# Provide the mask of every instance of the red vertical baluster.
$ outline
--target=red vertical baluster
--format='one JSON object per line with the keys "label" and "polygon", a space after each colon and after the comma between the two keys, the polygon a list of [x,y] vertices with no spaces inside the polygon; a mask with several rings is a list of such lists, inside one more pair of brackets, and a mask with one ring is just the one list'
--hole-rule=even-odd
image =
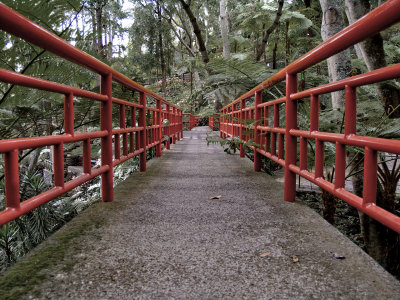
{"label": "red vertical baluster", "polygon": [[[126,129],[126,109],[125,105],[121,105],[123,106],[120,106],[120,128],[125,129]],[[123,154],[124,156],[128,155],[128,135],[127,133],[123,133]]]}
{"label": "red vertical baluster", "polygon": [[363,206],[370,204],[376,203],[377,181],[377,151],[374,150],[368,147],[365,147],[364,167],[363,194]]}
{"label": "red vertical baluster", "polygon": [[284,153],[284,138],[283,134],[278,134],[278,157],[279,159],[283,159]]}
{"label": "red vertical baluster", "polygon": [[307,170],[307,153],[308,149],[307,144],[307,139],[303,137],[301,137],[300,140],[300,170]]}
{"label": "red vertical baluster", "polygon": [[296,174],[289,170],[289,165],[296,165],[297,147],[297,140],[295,136],[290,135],[290,129],[297,129],[297,102],[291,100],[289,96],[297,91],[297,74],[286,74],[286,112],[285,147],[285,172],[284,195],[284,201],[294,201],[296,194]]}
{"label": "red vertical baluster", "polygon": [[83,172],[87,174],[91,174],[91,150],[90,139],[85,139],[83,142]]}
{"label": "red vertical baluster", "polygon": [[[276,156],[276,149],[277,137],[277,133],[275,132],[273,132],[271,136],[271,151],[272,155]],[[273,128],[278,128],[279,126],[279,106],[280,105],[276,104],[274,106],[274,123]]]}
{"label": "red vertical baluster", "polygon": [[112,161],[113,163],[112,140],[112,75],[108,74],[101,77],[101,93],[108,96],[107,101],[101,103],[101,130],[107,130],[107,135],[101,138],[101,162],[102,166],[107,166],[109,167],[108,171],[102,174],[102,201],[109,202],[113,200],[113,168]]}
{"label": "red vertical baluster", "polygon": [[335,180],[334,185],[336,189],[338,188],[342,188],[345,186],[345,182],[346,156],[346,149],[345,145],[338,142],[336,142],[335,163]]}
{"label": "red vertical baluster", "polygon": [[120,159],[120,135],[119,133],[114,135],[114,155],[116,160]]}
{"label": "red vertical baluster", "polygon": [[176,127],[175,123],[176,119],[176,108],[174,107],[172,107],[172,112],[171,116],[172,120],[171,132],[172,136],[172,143],[175,144],[175,142],[176,136],[175,138],[176,131]]}
{"label": "red vertical baluster", "polygon": [[156,147],[156,156],[159,157],[162,155],[161,143],[162,139],[161,117],[161,100],[158,99],[156,103],[157,114],[156,115],[156,125],[159,127],[156,129],[157,135],[156,140],[158,143]]}
{"label": "red vertical baluster", "polygon": [[244,131],[243,126],[245,123],[244,121],[245,117],[244,113],[245,105],[245,100],[242,99],[240,102],[240,139],[242,143],[240,145],[240,157],[245,157],[245,149],[243,144],[244,142]]}
{"label": "red vertical baluster", "polygon": [[[271,137],[271,133],[272,132],[268,131],[266,133],[266,143],[265,148],[266,152],[270,153]],[[266,126],[269,127],[269,106],[267,106],[266,109],[266,114],[265,119],[266,117],[265,123],[266,121]]]}
{"label": "red vertical baluster", "polygon": [[166,134],[168,137],[167,143],[166,144],[166,148],[169,149],[170,149],[170,139],[171,133],[170,128],[171,128],[170,124],[171,126],[171,122],[170,105],[168,104],[166,104],[166,108],[167,114],[166,112],[168,123],[166,130]]}
{"label": "red vertical baluster", "polygon": [[316,139],[315,142],[315,178],[318,178],[323,177],[324,159],[324,143],[318,139]]}
{"label": "red vertical baluster", "polygon": [[18,154],[18,150],[16,149],[11,151],[4,154],[5,178],[5,191],[6,207],[9,208],[18,209],[20,206],[19,178],[19,169]]}
{"label": "red vertical baluster", "polygon": [[319,129],[319,100],[318,95],[311,95],[310,100],[310,131],[318,131]]}
{"label": "red vertical baluster", "polygon": [[64,98],[64,129],[66,134],[69,134],[74,135],[74,110],[73,97],[74,97],[72,93],[68,94],[66,94]]}
{"label": "red vertical baluster", "polygon": [[351,88],[353,87],[346,86],[345,89],[345,134],[346,136],[357,133],[356,132],[356,105],[357,99],[356,92],[356,88]]}
{"label": "red vertical baluster", "polygon": [[262,103],[262,92],[259,91],[255,93],[255,112],[254,127],[255,143],[257,144],[254,148],[254,171],[258,171],[257,172],[261,170],[261,155],[257,150],[260,144],[260,133],[258,129],[259,124],[261,121],[261,112],[258,106]]}
{"label": "red vertical baluster", "polygon": [[[129,153],[133,153],[135,151],[134,146],[134,140],[135,134],[134,132],[130,132],[129,137],[130,137],[129,152]],[[132,107],[130,108],[131,112],[130,125],[131,128],[136,126],[136,122],[135,115],[136,111],[134,107]]]}
{"label": "red vertical baluster", "polygon": [[61,143],[53,146],[53,150],[54,156],[53,160],[54,164],[54,182],[55,186],[60,187],[64,187],[64,150],[63,143]]}
{"label": "red vertical baluster", "polygon": [[139,156],[139,168],[141,172],[147,171],[146,170],[146,147],[147,149],[146,140],[147,131],[146,120],[146,95],[142,92],[141,91],[139,98],[139,103],[142,107],[139,112],[139,118],[138,123],[139,127],[143,127],[142,128],[138,133],[139,133],[139,144],[141,149],[143,149]]}

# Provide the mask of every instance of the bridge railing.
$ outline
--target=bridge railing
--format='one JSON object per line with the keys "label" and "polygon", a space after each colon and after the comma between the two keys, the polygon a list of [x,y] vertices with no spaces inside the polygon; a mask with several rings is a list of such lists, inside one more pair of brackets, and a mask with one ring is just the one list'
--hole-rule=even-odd
{"label": "bridge railing", "polygon": [[[297,74],[314,65],[355,44],[368,38],[400,21],[400,0],[389,0],[328,40],[321,44],[225,107],[221,109],[220,133],[222,138],[237,137],[244,141],[254,140],[256,146],[250,146],[254,151],[254,170],[260,172],[262,155],[285,167],[284,201],[294,201],[296,193],[296,175],[301,176],[397,232],[400,232],[400,218],[376,204],[378,160],[378,152],[400,154],[400,141],[356,135],[357,105],[357,96],[356,92],[358,87],[400,77],[400,63],[335,82],[297,92]],[[325,94],[345,90],[345,106],[344,133],[331,133],[319,131],[319,96]],[[363,195],[359,197],[345,188],[346,146],[358,147],[364,149],[364,162]],[[334,143],[336,148],[335,161],[335,174],[333,183],[324,178],[324,146],[326,142]],[[297,126],[297,104],[299,100],[310,101],[310,130],[299,130]],[[263,102],[262,95],[263,90],[286,80],[286,97]],[[307,168],[308,141],[315,141],[315,164],[312,171]],[[285,109],[285,128],[279,121],[280,107]],[[254,100],[255,105],[246,108],[246,100]],[[240,156],[245,157],[243,145],[241,145]],[[274,120],[271,124],[268,119]],[[299,161],[296,160],[299,153]]]}
{"label": "bridge railing", "polygon": [[199,116],[190,114],[191,113],[183,113],[183,126],[184,130],[189,130],[189,131],[193,129],[193,128],[199,124]]}
{"label": "bridge railing", "polygon": [[[161,145],[164,141],[167,149],[171,146],[169,139],[163,136],[171,136],[173,142],[182,138],[182,112],[180,108],[174,105],[103,63],[22,16],[0,2],[0,29],[85,68],[101,76],[101,93],[96,93],[3,69],[0,69],[0,81],[6,83],[60,94],[64,95],[64,133],[59,135],[29,137],[5,140],[0,140],[0,151],[4,156],[5,178],[5,209],[0,212],[0,226],[96,177],[101,175],[101,186],[102,200],[107,202],[113,200],[113,167],[126,161],[135,156],[139,156],[139,165],[140,171],[146,171],[146,150],[155,147],[157,156],[161,156]],[[20,202],[20,179],[19,154],[22,150],[53,146],[54,187],[25,201]],[[100,130],[93,132],[74,132],[74,101],[77,97],[100,102]],[[64,144],[81,142],[83,151],[83,173],[72,180],[65,181],[64,174]],[[138,92],[138,99],[119,99],[112,96],[112,85],[113,81],[131,90]],[[91,167],[91,144],[96,138],[101,140],[101,165],[95,169]],[[118,107],[119,113],[119,128],[113,128],[113,105]]]}
{"label": "bridge railing", "polygon": [[211,130],[219,130],[220,124],[220,114],[218,113],[214,113],[214,114],[209,116],[208,124]]}

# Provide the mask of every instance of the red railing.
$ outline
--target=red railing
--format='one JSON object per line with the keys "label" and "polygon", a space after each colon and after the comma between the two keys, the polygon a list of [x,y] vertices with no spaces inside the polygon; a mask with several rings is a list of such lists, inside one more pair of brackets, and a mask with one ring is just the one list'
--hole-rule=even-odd
{"label": "red railing", "polygon": [[184,130],[192,130],[197,124],[198,126],[199,120],[199,116],[190,114],[191,113],[183,113],[183,126]]}
{"label": "red railing", "polygon": [[[91,56],[68,43],[17,13],[0,2],[0,29],[29,42],[96,73],[101,76],[101,93],[96,93],[2,69],[0,69],[0,81],[7,83],[60,94],[64,94],[64,134],[58,135],[20,138],[0,141],[0,153],[4,153],[5,179],[5,193],[6,209],[0,212],[0,226],[96,177],[101,174],[102,200],[107,202],[113,200],[113,167],[139,154],[139,165],[140,171],[146,171],[146,150],[156,146],[156,156],[161,156],[162,142],[168,150],[170,146],[170,139],[163,136],[172,137],[172,143],[182,138],[182,111],[176,106],[170,103]],[[20,200],[19,151],[33,148],[54,146],[54,187],[47,191],[22,202]],[[74,97],[84,98],[100,102],[101,111],[100,131],[79,133],[74,132]],[[66,182],[64,176],[64,144],[81,142],[83,146],[83,173],[79,176]],[[119,83],[130,90],[137,91],[139,96],[136,103],[112,97],[112,81]],[[95,139],[101,139],[101,166],[97,168],[91,168],[91,142]],[[112,128],[113,104],[119,106],[119,128]],[[126,126],[126,118],[130,116],[130,126]],[[147,97],[152,98],[152,107]],[[164,125],[166,118],[168,125]]]}
{"label": "red railing", "polygon": [[[387,28],[400,20],[400,0],[389,0],[371,12],[297,60],[225,107],[221,111],[220,132],[222,138],[231,137],[239,137],[243,142],[253,138],[256,146],[250,146],[254,151],[254,171],[260,171],[262,155],[285,167],[284,201],[294,201],[296,193],[296,175],[303,177],[397,232],[400,233],[400,218],[376,205],[377,183],[377,151],[400,154],[400,141],[356,135],[356,119],[357,115],[356,104],[356,91],[358,87],[400,77],[400,63],[366,73],[299,92],[297,92],[297,74],[343,50]],[[341,90],[345,90],[345,109],[344,134],[323,132],[319,131],[319,95]],[[345,189],[346,145],[364,148],[364,171],[363,196],[360,197]],[[324,178],[324,146],[326,142],[335,143],[336,148],[335,165],[335,175],[333,183]],[[297,130],[297,103],[300,99],[305,100],[310,98],[310,130]],[[263,102],[262,95],[263,90],[286,80],[286,96],[282,98]],[[315,164],[313,172],[307,169],[307,162],[308,140],[315,140]],[[279,108],[285,106],[286,128],[280,127],[279,118]],[[246,107],[246,100],[254,97],[255,106]],[[268,118],[273,109],[273,124],[269,124]],[[243,144],[239,155],[245,156]],[[299,141],[299,162],[297,162],[297,149]]]}
{"label": "red railing", "polygon": [[220,123],[219,123],[220,118],[220,114],[218,113],[214,113],[214,114],[209,116],[208,124],[211,130],[219,130]]}

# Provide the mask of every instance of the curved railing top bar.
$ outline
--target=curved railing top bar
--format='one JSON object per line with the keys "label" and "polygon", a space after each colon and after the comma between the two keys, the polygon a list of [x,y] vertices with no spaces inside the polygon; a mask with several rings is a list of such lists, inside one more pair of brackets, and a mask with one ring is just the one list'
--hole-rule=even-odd
{"label": "curved railing top bar", "polygon": [[[296,175],[301,176],[397,232],[400,233],[400,217],[377,205],[376,197],[377,191],[378,152],[400,154],[400,141],[357,135],[356,131],[357,113],[357,88],[364,85],[376,83],[400,77],[400,63],[334,82],[315,87],[303,91],[297,92],[297,73],[302,71],[363,40],[395,24],[400,21],[400,0],[388,0],[365,16],[315,48],[231,103],[222,108],[220,118],[220,133],[222,138],[235,137],[246,142],[253,138],[255,146],[250,146],[254,151],[254,169],[258,172],[261,168],[261,157],[264,156],[285,167],[284,201],[294,201],[296,194]],[[345,91],[344,133],[319,132],[319,95],[341,90]],[[361,147],[364,151],[364,172],[362,197],[346,189],[346,146]],[[332,182],[324,178],[324,143],[335,143],[335,175]],[[297,102],[301,99],[310,101],[310,130],[299,130],[297,126]],[[286,80],[286,97],[274,99],[263,102],[263,90]],[[307,161],[308,141],[315,142],[315,164],[309,171]],[[286,127],[280,127],[280,108],[284,105]],[[254,106],[246,107],[247,99],[254,97]],[[242,158],[246,155],[242,144],[240,154]],[[214,118],[210,116],[212,124]]]}
{"label": "curved railing top bar", "polygon": [[115,81],[138,92],[142,92],[154,98],[167,103],[172,107],[178,108],[178,106],[168,102],[160,96],[154,93],[115,70],[106,64],[81,50],[73,46],[61,38],[26,18],[22,15],[16,12],[4,4],[0,2],[0,29],[51,52],[74,63],[82,66],[93,71],[98,74],[104,76],[110,74]]}
{"label": "curved railing top bar", "polygon": [[[113,200],[113,167],[139,155],[139,171],[146,171],[146,150],[155,147],[156,156],[161,156],[162,142],[168,150],[170,146],[170,142],[174,143],[183,137],[182,120],[183,116],[180,108],[147,89],[113,69],[104,63],[73,46],[1,3],[0,4],[0,29],[29,42],[96,73],[101,76],[100,94],[62,84],[7,70],[0,68],[0,81],[20,86],[52,92],[64,95],[64,133],[59,135],[27,137],[4,140],[0,140],[0,151],[4,156],[5,194],[5,209],[0,212],[0,226],[48,202],[96,177],[101,175],[101,186],[102,200],[107,202]],[[44,192],[23,201],[20,198],[20,174],[19,157],[20,151],[27,149],[34,149],[40,147],[53,147],[53,153],[52,170],[54,175],[52,188]],[[100,102],[100,130],[92,132],[74,132],[74,97],[79,97]],[[70,143],[82,143],[82,173],[75,178],[67,181],[64,177],[64,145]],[[112,80],[130,89],[138,92],[139,96],[134,102],[116,98],[112,94]],[[101,165],[97,167],[91,167],[91,143],[96,139],[101,141]],[[119,128],[113,128],[113,104],[119,106]],[[154,99],[150,106],[146,104],[146,95]],[[130,113],[130,120],[126,121]]]}
{"label": "curved railing top bar", "polygon": [[[354,23],[341,31],[295,61],[277,73],[258,85],[248,92],[239,97],[229,104],[224,107],[225,108],[239,102],[243,99],[251,98],[257,92],[270,87],[281,81],[285,80],[287,74],[296,74],[314,65],[347,48],[385,29],[398,22],[400,18],[400,2],[396,0],[389,0]],[[370,23],[373,19],[373,24]]]}

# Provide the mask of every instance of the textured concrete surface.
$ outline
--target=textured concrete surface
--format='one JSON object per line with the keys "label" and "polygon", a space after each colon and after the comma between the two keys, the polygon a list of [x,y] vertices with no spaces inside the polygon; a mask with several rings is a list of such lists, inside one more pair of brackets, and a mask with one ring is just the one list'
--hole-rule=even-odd
{"label": "textured concrete surface", "polygon": [[[146,173],[136,173],[117,188],[115,203],[98,203],[76,219],[92,214],[106,220],[103,225],[88,230],[77,239],[74,249],[67,255],[75,262],[71,268],[63,268],[64,261],[45,271],[51,278],[36,289],[42,293],[38,297],[36,292],[26,298],[53,299],[400,299],[400,283],[387,273],[361,250],[309,208],[298,203],[287,203],[282,200],[283,186],[279,180],[264,173],[255,173],[252,169],[252,162],[237,155],[227,155],[218,144],[207,146],[204,139],[207,128],[202,127],[184,133],[184,139],[171,146],[171,150],[163,152],[163,156],[150,162]],[[334,252],[346,257],[340,260],[333,257]],[[210,200],[215,195],[221,195],[220,199]],[[293,262],[293,254],[298,258],[298,262]],[[68,231],[69,224],[60,231]],[[266,252],[270,253],[264,257],[259,256]]]}

